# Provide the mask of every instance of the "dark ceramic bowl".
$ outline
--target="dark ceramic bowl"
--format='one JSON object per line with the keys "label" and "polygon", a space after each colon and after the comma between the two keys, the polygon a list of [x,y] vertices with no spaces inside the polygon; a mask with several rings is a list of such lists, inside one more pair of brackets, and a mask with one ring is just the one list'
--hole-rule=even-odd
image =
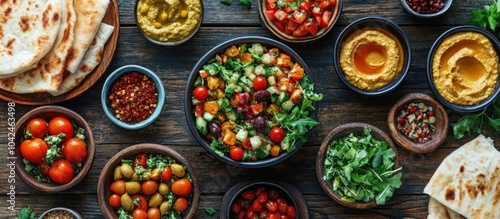
{"label": "dark ceramic bowl", "polygon": [[[163,84],[161,80],[155,73],[148,69],[141,66],[133,65],[127,65],[119,68],[112,72],[108,77],[104,83],[103,88],[101,94],[101,103],[104,111],[107,117],[114,123],[120,127],[131,130],[135,130],[143,128],[149,125],[155,121],[160,115],[163,109],[165,101],[165,90]],[[135,71],[145,75],[155,84],[158,95],[158,101],[155,109],[151,115],[144,120],[136,123],[128,123],[117,119],[108,99],[110,91],[115,82],[122,76]]]}
{"label": "dark ceramic bowl", "polygon": [[161,41],[153,38],[147,35],[141,27],[138,21],[137,13],[138,7],[138,0],[136,0],[136,2],[134,8],[134,15],[137,26],[142,35],[150,42],[161,46],[177,46],[182,44],[186,42],[192,38],[199,30],[203,21],[204,13],[204,9],[203,0],[199,0],[201,5],[200,19],[197,23],[195,28],[191,33],[181,40],[177,41]]}
{"label": "dark ceramic bowl", "polygon": [[[17,155],[16,162],[16,173],[22,180],[32,187],[45,192],[59,192],[71,188],[83,180],[91,167],[95,153],[95,144],[91,128],[84,118],[72,110],[60,106],[50,105],[35,108],[24,115],[18,120],[15,129],[16,146],[15,151]],[[23,158],[20,151],[20,144],[21,144],[26,126],[31,119],[38,118],[42,118],[49,122],[53,117],[62,116],[74,122],[79,127],[85,129],[85,142],[87,146],[87,156],[83,162],[83,166],[80,172],[69,182],[65,184],[58,184],[53,182],[47,183],[38,181],[34,176],[30,174],[25,170],[25,166],[23,162]]]}
{"label": "dark ceramic bowl", "polygon": [[242,193],[248,190],[259,190],[265,187],[265,191],[268,192],[273,189],[279,192],[279,196],[285,200],[290,206],[294,206],[296,211],[296,215],[295,219],[309,219],[310,217],[307,203],[305,199],[297,188],[285,182],[270,180],[253,180],[249,181],[243,182],[238,183],[229,189],[224,196],[222,201],[221,210],[221,219],[225,219],[236,218],[230,216],[234,214],[232,211],[232,206],[238,199],[242,198]]}
{"label": "dark ceramic bowl", "polygon": [[49,217],[49,215],[54,213],[55,212],[66,212],[72,215],[77,219],[83,219],[83,217],[77,212],[71,209],[63,207],[54,207],[56,208],[52,208],[46,211],[40,215],[39,219],[45,219],[46,216],[49,219],[57,218],[61,218],[60,216],[58,217],[57,216],[53,217]]}
{"label": "dark ceramic bowl", "polygon": [[348,136],[352,133],[356,135],[362,134],[365,127],[370,128],[373,138],[379,140],[383,140],[387,142],[389,146],[396,154],[394,161],[394,169],[400,168],[399,156],[397,150],[390,137],[384,132],[378,128],[372,125],[363,123],[349,123],[347,124],[341,125],[332,130],[326,137],[323,142],[317,154],[316,163],[316,173],[318,181],[322,188],[327,194],[331,198],[338,203],[344,206],[351,208],[360,209],[364,209],[371,208],[377,205],[376,201],[374,200],[370,202],[348,202],[342,199],[342,198],[338,193],[333,190],[332,182],[326,181],[324,178],[325,169],[324,168],[324,164],[327,154],[327,149],[332,141],[338,139]]}
{"label": "dark ceramic bowl", "polygon": [[[259,17],[262,24],[264,26],[276,36],[283,40],[287,42],[296,43],[303,43],[312,42],[317,40],[325,36],[333,27],[337,21],[341,13],[343,0],[337,0],[336,4],[329,10],[332,13],[327,26],[323,28],[318,27],[318,31],[316,35],[307,34],[303,36],[293,36],[293,34],[287,34],[279,29],[275,23],[276,19],[272,20],[266,14],[267,10],[268,12],[267,0],[258,0],[259,6]],[[283,27],[286,28],[286,26]]]}
{"label": "dark ceramic bowl", "polygon": [[442,9],[435,13],[424,14],[422,13],[418,13],[413,9],[410,6],[407,2],[407,0],[401,0],[401,4],[406,11],[412,16],[416,18],[423,19],[432,19],[438,17],[439,17],[444,14],[449,10],[451,6],[453,1],[451,0],[441,0],[444,4]]}
{"label": "dark ceramic bowl", "polygon": [[496,86],[492,94],[487,98],[481,102],[473,105],[462,105],[453,103],[447,100],[437,89],[434,83],[433,72],[433,58],[436,51],[441,43],[447,38],[457,33],[464,32],[472,32],[479,33],[483,35],[488,38],[496,52],[498,57],[500,54],[500,43],[493,34],[485,30],[478,27],[472,26],[457,26],[459,27],[454,27],[444,32],[433,44],[429,52],[427,59],[427,65],[426,69],[428,81],[431,88],[439,102],[441,102],[444,106],[449,108],[455,111],[462,112],[474,112],[482,110],[486,107],[494,102],[496,98],[500,93],[500,76],[497,77],[497,81]]}
{"label": "dark ceramic bowl", "polygon": [[114,171],[117,166],[121,164],[122,159],[128,159],[142,153],[149,154],[158,154],[170,157],[182,165],[186,165],[186,173],[190,174],[192,181],[192,201],[187,209],[183,212],[184,218],[193,218],[197,210],[200,197],[199,181],[192,166],[190,164],[181,154],[167,146],[163,145],[146,143],[143,143],[127,147],[110,158],[103,168],[98,179],[97,190],[97,196],[99,205],[104,217],[108,219],[117,218],[116,212],[115,211],[108,201],[112,193],[110,186],[113,181]]}
{"label": "dark ceramic bowl", "polygon": [[[370,96],[377,96],[389,93],[398,87],[402,82],[406,76],[409,70],[412,57],[411,56],[411,51],[410,44],[406,35],[398,25],[388,19],[374,16],[370,16],[368,17],[362,18],[355,21],[346,27],[341,33],[337,39],[334,49],[334,65],[336,73],[344,84],[352,90],[360,94]],[[402,68],[395,79],[387,85],[376,90],[365,90],[357,87],[349,82],[340,64],[340,56],[343,44],[350,35],[357,31],[365,29],[366,28],[370,29],[374,28],[386,31],[394,36],[399,42],[402,48],[403,58]]]}
{"label": "dark ceramic bowl", "polygon": [[[253,161],[236,161],[227,156],[221,156],[212,150],[210,146],[211,143],[203,136],[199,132],[196,127],[194,112],[195,107],[192,100],[193,86],[194,83],[199,74],[199,70],[210,60],[214,58],[216,54],[223,52],[227,48],[233,45],[244,43],[250,44],[251,43],[260,43],[268,47],[277,48],[281,51],[289,55],[293,61],[300,64],[304,69],[305,74],[310,76],[311,72],[304,61],[299,56],[299,55],[290,48],[284,44],[275,40],[263,37],[253,36],[249,36],[245,37],[241,37],[230,40],[220,44],[208,52],[200,59],[191,72],[187,83],[185,95],[185,112],[188,125],[192,133],[199,143],[214,157],[228,164],[241,167],[250,168],[258,168],[272,165],[281,162],[294,154],[301,148],[303,144],[300,140],[296,142],[294,151],[288,152],[280,152],[279,156]],[[316,110],[312,111],[310,117],[317,120],[317,115],[319,106],[319,102],[313,102],[313,105]],[[311,131],[308,131],[304,137],[307,139],[311,136]],[[311,77],[308,78],[312,81]]]}

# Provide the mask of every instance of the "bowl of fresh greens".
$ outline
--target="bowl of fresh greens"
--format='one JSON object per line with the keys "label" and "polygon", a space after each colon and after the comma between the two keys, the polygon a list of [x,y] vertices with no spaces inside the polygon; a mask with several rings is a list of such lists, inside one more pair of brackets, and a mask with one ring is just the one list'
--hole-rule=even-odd
{"label": "bowl of fresh greens", "polygon": [[316,172],[319,183],[328,196],[340,204],[351,208],[364,209],[373,207],[377,205],[384,205],[392,196],[395,190],[401,186],[402,168],[399,163],[399,159],[396,148],[388,135],[378,128],[372,125],[363,123],[348,123],[337,127],[330,132],[323,142],[317,154],[316,167]]}

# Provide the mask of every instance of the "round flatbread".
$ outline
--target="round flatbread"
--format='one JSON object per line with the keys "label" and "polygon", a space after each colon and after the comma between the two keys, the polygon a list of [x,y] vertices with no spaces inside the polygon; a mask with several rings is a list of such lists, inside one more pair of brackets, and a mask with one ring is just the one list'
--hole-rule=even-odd
{"label": "round flatbread", "polygon": [[16,75],[24,71],[35,67],[37,62],[49,52],[53,45],[57,37],[61,21],[61,5],[60,0],[3,0],[0,6],[0,24],[0,62],[0,78],[11,77]]}

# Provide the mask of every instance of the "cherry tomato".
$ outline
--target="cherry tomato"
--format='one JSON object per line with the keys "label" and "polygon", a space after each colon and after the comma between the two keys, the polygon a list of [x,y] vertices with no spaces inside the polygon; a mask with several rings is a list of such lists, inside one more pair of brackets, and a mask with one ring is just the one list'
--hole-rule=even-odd
{"label": "cherry tomato", "polygon": [[159,219],[161,218],[161,214],[160,209],[156,207],[152,207],[147,210],[148,219]]}
{"label": "cherry tomato", "polygon": [[203,116],[204,112],[204,102],[199,102],[201,103],[197,103],[195,107],[195,115],[196,117],[200,117]]}
{"label": "cherry tomato", "polygon": [[109,199],[109,201],[108,201],[111,206],[117,208],[121,206],[121,200],[120,195],[116,194],[112,194]]}
{"label": "cherry tomato", "polygon": [[285,214],[287,213],[288,203],[282,198],[278,198],[276,201],[276,202],[278,205],[278,210],[281,214]]}
{"label": "cherry tomato", "polygon": [[268,218],[271,219],[280,219],[281,215],[279,212],[275,212],[273,213],[269,213]]}
{"label": "cherry tomato", "polygon": [[253,82],[254,90],[256,91],[265,90],[267,87],[267,81],[265,77],[263,76],[259,76],[255,77],[255,78]]}
{"label": "cherry tomato", "polygon": [[241,212],[243,208],[239,203],[235,202],[233,202],[233,204],[231,206],[231,211],[235,214],[237,214]]}
{"label": "cherry tomato", "polygon": [[87,149],[85,145],[85,142],[78,138],[71,138],[64,142],[62,149],[62,152],[64,156],[69,162],[74,163],[79,163],[84,161],[87,155]]}
{"label": "cherry tomato", "polygon": [[250,210],[247,210],[246,214],[246,218],[249,219],[257,219],[258,217],[256,212],[249,209]]}
{"label": "cherry tomato", "polygon": [[255,194],[257,197],[258,199],[258,196],[262,193],[266,192],[266,190],[265,186],[260,186],[255,189]]}
{"label": "cherry tomato", "polygon": [[25,140],[21,143],[20,147],[21,155],[27,160],[33,163],[37,164],[43,162],[43,158],[45,158],[48,148],[46,142],[39,138],[35,138],[37,139],[29,140]]}
{"label": "cherry tomato", "polygon": [[74,175],[74,169],[70,162],[62,158],[53,163],[50,168],[49,171],[50,178],[55,182],[60,184],[64,184],[69,182],[73,179]]}
{"label": "cherry tomato", "polygon": [[296,210],[294,206],[288,206],[287,211],[287,216],[290,218],[295,218],[296,216]]}
{"label": "cherry tomato", "polygon": [[172,170],[170,166],[166,166],[168,167],[165,167],[161,173],[161,175],[160,176],[162,181],[170,181],[172,177]]}
{"label": "cherry tomato", "polygon": [[204,101],[209,95],[208,90],[205,86],[200,85],[194,89],[193,94],[196,99],[200,101]]}
{"label": "cherry tomato", "polygon": [[43,162],[39,163],[38,162],[38,166],[42,175],[45,176],[49,176],[49,171],[50,167],[47,163]]}
{"label": "cherry tomato", "polygon": [[270,212],[276,212],[278,209],[278,204],[275,202],[271,200],[268,200],[265,204],[266,209]]}
{"label": "cherry tomato", "polygon": [[48,126],[48,131],[50,135],[59,135],[57,134],[63,133],[67,136],[65,136],[65,141],[68,140],[73,137],[73,133],[74,129],[72,124],[71,121],[64,117],[58,116],[59,117],[55,117],[49,121]]}
{"label": "cherry tomato", "polygon": [[143,167],[146,168],[147,166],[147,160],[148,158],[146,154],[138,154],[134,160],[133,165],[134,166],[138,166],[138,165]]}
{"label": "cherry tomato", "polygon": [[184,178],[177,180],[171,184],[171,191],[175,194],[181,196],[186,196],[190,194],[192,189],[192,185],[190,181],[188,179]]}
{"label": "cherry tomato", "polygon": [[286,215],[281,214],[280,217],[280,219],[289,219],[289,217],[285,214]]}
{"label": "cherry tomato", "polygon": [[147,199],[143,196],[139,194],[135,194],[131,196],[131,198],[134,203],[137,207],[138,208],[143,210],[146,211],[148,210],[148,203]]}
{"label": "cherry tomato", "polygon": [[286,135],[284,131],[281,127],[276,126],[274,127],[273,127],[269,133],[269,136],[272,141],[276,143],[278,143],[282,141],[285,137],[285,135]]}
{"label": "cherry tomato", "polygon": [[154,180],[146,180],[142,182],[141,187],[141,191],[146,195],[152,195],[156,193],[158,189],[158,183]]}
{"label": "cherry tomato", "polygon": [[27,124],[25,129],[31,133],[33,137],[38,138],[43,138],[46,136],[47,132],[47,123],[44,119],[40,118],[33,118],[35,119],[31,119]]}
{"label": "cherry tomato", "polygon": [[253,201],[251,206],[251,210],[254,211],[261,211],[262,209],[262,203],[261,203],[256,199],[254,200]]}
{"label": "cherry tomato", "polygon": [[265,192],[263,192],[259,194],[257,198],[258,201],[263,204],[264,202],[265,204],[268,199],[268,194]]}
{"label": "cherry tomato", "polygon": [[132,215],[133,219],[148,219],[148,217],[147,212],[139,208],[137,208],[133,210]]}
{"label": "cherry tomato", "polygon": [[114,194],[122,195],[126,193],[126,183],[125,181],[120,179],[121,180],[117,180],[112,183],[111,182],[110,189]]}
{"label": "cherry tomato", "polygon": [[235,160],[236,161],[241,161],[243,159],[244,153],[243,149],[240,147],[235,146],[233,147],[232,147],[230,151],[230,155],[231,159]]}
{"label": "cherry tomato", "polygon": [[188,207],[188,202],[186,198],[184,197],[179,197],[175,200],[174,205],[174,209],[179,212],[181,212],[185,211]]}
{"label": "cherry tomato", "polygon": [[247,200],[251,200],[250,201],[254,199],[255,199],[255,194],[253,190],[244,190],[246,191],[242,192],[242,195],[243,199]]}
{"label": "cherry tomato", "polygon": [[268,194],[268,198],[271,200],[276,201],[280,196],[279,191],[275,189],[269,189]]}

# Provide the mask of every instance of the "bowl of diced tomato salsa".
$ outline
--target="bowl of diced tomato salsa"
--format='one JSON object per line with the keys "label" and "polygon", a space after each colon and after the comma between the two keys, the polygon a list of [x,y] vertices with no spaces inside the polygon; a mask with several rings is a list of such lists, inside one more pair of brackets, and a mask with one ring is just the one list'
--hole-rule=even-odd
{"label": "bowl of diced tomato salsa", "polygon": [[314,85],[310,79],[310,71],[306,64],[292,49],[280,42],[264,37],[250,36],[232,39],[217,46],[200,59],[193,69],[188,80],[185,97],[185,111],[188,125],[194,136],[205,149],[215,157],[229,164],[242,167],[255,168],[269,166],[284,160],[299,150],[308,138],[312,129],[318,124],[317,117],[318,103],[324,97],[314,90]]}
{"label": "bowl of diced tomato salsa", "polygon": [[332,28],[338,19],[340,15],[342,7],[342,0],[321,0],[299,1],[262,0],[259,0],[259,13],[261,22],[265,26],[274,34],[281,39],[288,42],[299,43],[310,42],[315,41],[327,34]]}

